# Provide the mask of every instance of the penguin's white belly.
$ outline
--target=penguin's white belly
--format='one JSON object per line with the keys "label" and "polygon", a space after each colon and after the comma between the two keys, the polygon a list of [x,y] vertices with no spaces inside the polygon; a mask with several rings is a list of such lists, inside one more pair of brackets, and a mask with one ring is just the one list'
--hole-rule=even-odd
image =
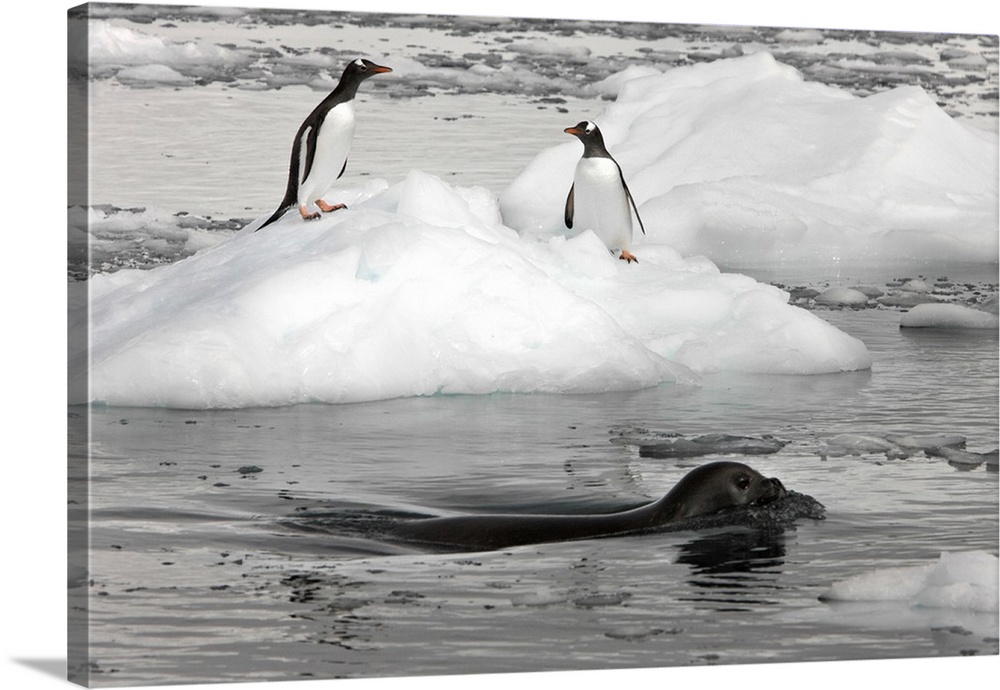
{"label": "penguin's white belly", "polygon": [[574,178],[574,209],[573,228],[582,231],[590,229],[612,250],[630,250],[632,234],[632,221],[630,205],[623,185],[618,167],[614,161],[607,158],[582,158],[577,165]]}
{"label": "penguin's white belly", "polygon": [[308,175],[304,175],[307,155],[307,146],[306,139],[309,132],[304,132],[300,143],[300,165],[298,203],[304,205],[323,197],[336,180],[342,169],[347,158],[354,133],[355,121],[353,101],[339,104],[329,111],[320,126],[316,143],[316,149]]}

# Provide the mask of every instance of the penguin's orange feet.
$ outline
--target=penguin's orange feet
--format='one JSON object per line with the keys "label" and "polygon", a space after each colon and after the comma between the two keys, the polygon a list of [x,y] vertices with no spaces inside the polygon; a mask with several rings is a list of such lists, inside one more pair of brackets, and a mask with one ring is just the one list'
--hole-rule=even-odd
{"label": "penguin's orange feet", "polygon": [[299,210],[301,217],[305,220],[310,220],[315,219],[321,217],[319,212],[310,213],[305,205],[299,206]]}
{"label": "penguin's orange feet", "polygon": [[630,252],[626,250],[623,250],[619,258],[626,261],[628,263],[634,262],[638,263],[638,259]]}
{"label": "penguin's orange feet", "polygon": [[316,203],[320,210],[324,212],[330,212],[343,209],[346,209],[346,204],[341,204],[329,205],[322,199],[317,199]]}

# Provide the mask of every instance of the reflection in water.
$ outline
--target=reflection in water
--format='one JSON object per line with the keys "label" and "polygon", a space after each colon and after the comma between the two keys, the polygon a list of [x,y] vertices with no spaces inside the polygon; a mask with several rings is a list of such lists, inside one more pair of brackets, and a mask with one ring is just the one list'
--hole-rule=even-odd
{"label": "reflection in water", "polygon": [[293,574],[281,580],[280,584],[289,589],[288,602],[293,605],[308,605],[307,610],[296,606],[290,616],[305,621],[317,621],[319,626],[308,626],[307,641],[323,645],[328,645],[347,651],[371,644],[371,633],[366,630],[372,618],[358,612],[374,603],[371,598],[363,596],[352,596],[349,592],[356,592],[365,584],[342,575],[326,572]]}
{"label": "reflection in water", "polygon": [[715,610],[722,611],[750,610],[758,605],[777,605],[781,603],[761,596],[764,591],[774,591],[782,589],[777,583],[785,557],[785,538],[783,528],[727,531],[697,537],[682,545],[676,562],[693,566],[692,575],[687,581],[694,587],[706,590],[702,595],[682,600],[712,603]]}

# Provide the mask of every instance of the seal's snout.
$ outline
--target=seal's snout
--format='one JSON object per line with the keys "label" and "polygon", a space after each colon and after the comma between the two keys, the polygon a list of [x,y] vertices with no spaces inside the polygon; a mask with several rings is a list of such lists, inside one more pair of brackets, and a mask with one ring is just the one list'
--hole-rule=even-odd
{"label": "seal's snout", "polygon": [[772,477],[768,479],[768,481],[774,494],[774,498],[779,498],[784,497],[787,493],[787,491],[780,480],[776,477]]}
{"label": "seal's snout", "polygon": [[779,479],[775,477],[770,478],[763,478],[761,482],[762,491],[760,495],[751,505],[764,505],[780,499],[787,495],[787,491]]}

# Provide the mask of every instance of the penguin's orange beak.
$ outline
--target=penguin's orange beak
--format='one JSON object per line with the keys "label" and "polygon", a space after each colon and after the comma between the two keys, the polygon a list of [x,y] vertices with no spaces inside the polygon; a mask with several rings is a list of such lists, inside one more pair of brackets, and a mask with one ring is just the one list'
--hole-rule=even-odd
{"label": "penguin's orange beak", "polygon": [[387,73],[393,71],[391,68],[383,66],[378,65],[374,65],[371,67],[371,71],[377,74],[380,73]]}
{"label": "penguin's orange beak", "polygon": [[573,135],[579,135],[583,133],[583,131],[575,127],[571,127],[564,129],[564,132]]}

